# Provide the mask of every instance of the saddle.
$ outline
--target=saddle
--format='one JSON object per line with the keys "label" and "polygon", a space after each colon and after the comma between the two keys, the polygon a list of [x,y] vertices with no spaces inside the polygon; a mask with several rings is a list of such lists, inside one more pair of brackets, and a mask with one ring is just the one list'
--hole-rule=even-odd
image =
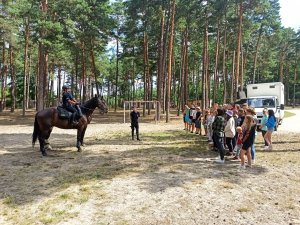
{"label": "saddle", "polygon": [[73,113],[66,110],[66,109],[61,106],[58,106],[57,109],[58,113],[58,117],[61,119],[70,119],[72,114]]}

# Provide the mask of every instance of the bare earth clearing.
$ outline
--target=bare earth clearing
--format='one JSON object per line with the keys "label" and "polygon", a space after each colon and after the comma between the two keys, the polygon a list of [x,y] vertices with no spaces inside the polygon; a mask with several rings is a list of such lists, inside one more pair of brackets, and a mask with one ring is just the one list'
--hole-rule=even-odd
{"label": "bare earth clearing", "polygon": [[[238,169],[238,162],[226,161],[225,165],[219,165],[213,162],[217,154],[208,150],[206,138],[183,131],[181,118],[173,119],[171,124],[141,123],[141,142],[131,141],[129,124],[116,123],[122,121],[121,112],[117,115],[110,113],[102,118],[98,113],[88,128],[85,141],[86,145],[83,153],[78,153],[75,148],[76,130],[62,130],[55,128],[50,139],[53,148],[48,157],[41,157],[37,144],[34,150],[31,146],[33,115],[22,118],[19,111],[12,115],[8,113],[0,113],[0,224],[73,224],[83,225],[90,224],[134,224],[138,225],[149,224],[269,224],[300,224],[300,136],[297,130],[286,128],[274,134],[274,150],[270,152],[263,152],[261,134],[259,133],[256,141],[257,157],[255,166],[251,169],[242,170]],[[292,127],[299,127],[300,114],[288,119]],[[294,131],[287,134],[286,130]]]}

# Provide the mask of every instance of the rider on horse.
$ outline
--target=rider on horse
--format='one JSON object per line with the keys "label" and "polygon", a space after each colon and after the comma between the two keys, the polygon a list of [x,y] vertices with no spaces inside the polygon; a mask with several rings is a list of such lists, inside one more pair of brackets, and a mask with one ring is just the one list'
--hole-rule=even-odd
{"label": "rider on horse", "polygon": [[62,99],[63,107],[64,108],[69,111],[72,112],[71,121],[70,121],[72,125],[77,125],[78,123],[78,121],[75,121],[75,117],[77,112],[78,113],[79,118],[82,117],[82,113],[80,108],[76,100],[76,98],[75,100],[70,92],[70,87],[66,85],[63,85],[62,89],[63,91],[63,95]]}

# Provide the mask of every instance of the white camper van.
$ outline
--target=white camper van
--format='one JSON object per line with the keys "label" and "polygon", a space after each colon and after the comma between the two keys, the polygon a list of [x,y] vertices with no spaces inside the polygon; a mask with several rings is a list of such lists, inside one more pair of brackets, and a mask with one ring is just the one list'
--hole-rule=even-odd
{"label": "white camper van", "polygon": [[274,82],[270,83],[266,83],[252,84],[247,85],[247,101],[248,105],[254,107],[256,111],[259,122],[259,124],[261,124],[262,112],[264,108],[273,109],[277,121],[277,125],[281,125],[284,115],[284,85],[280,82]]}

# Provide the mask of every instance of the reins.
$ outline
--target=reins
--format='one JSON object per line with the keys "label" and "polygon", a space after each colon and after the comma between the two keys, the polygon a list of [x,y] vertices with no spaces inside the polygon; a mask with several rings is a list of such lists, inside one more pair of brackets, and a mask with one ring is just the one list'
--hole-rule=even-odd
{"label": "reins", "polygon": [[86,107],[82,105],[79,106],[90,111],[94,111],[95,109],[94,107],[94,109]]}

